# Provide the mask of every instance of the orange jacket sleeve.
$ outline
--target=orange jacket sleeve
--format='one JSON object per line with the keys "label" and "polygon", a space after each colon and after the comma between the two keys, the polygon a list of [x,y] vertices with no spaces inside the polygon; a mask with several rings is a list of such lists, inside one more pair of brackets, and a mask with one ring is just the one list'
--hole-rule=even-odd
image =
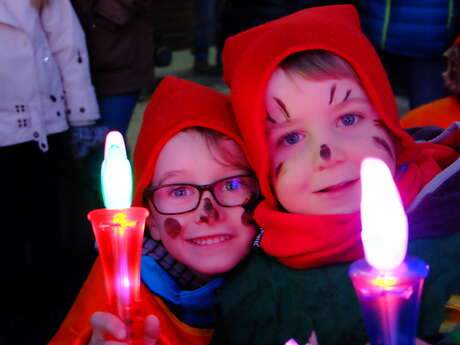
{"label": "orange jacket sleeve", "polygon": [[[90,318],[95,311],[109,311],[106,301],[106,297],[103,272],[101,262],[97,259],[77,298],[57,333],[47,345],[83,345],[88,344],[91,334]],[[160,337],[157,345],[205,345],[209,344],[213,331],[210,329],[200,329],[192,327],[182,322],[174,316],[165,303],[157,296],[152,293],[146,286],[142,284],[140,292],[141,298],[141,304],[144,315],[153,314],[160,320]]]}
{"label": "orange jacket sleeve", "polygon": [[405,115],[401,120],[401,124],[403,128],[419,127],[426,126],[435,126],[443,128],[446,128],[456,121],[460,121],[460,102],[453,96],[451,96],[423,105],[412,110]]}

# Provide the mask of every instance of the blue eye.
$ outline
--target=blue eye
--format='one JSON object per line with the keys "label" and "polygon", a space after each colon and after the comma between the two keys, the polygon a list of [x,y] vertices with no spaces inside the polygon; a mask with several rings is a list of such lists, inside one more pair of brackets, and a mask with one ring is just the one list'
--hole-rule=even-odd
{"label": "blue eye", "polygon": [[233,191],[237,190],[241,188],[241,181],[237,179],[233,179],[233,180],[227,182],[224,187],[226,191]]}
{"label": "blue eye", "polygon": [[282,140],[283,144],[290,146],[297,144],[302,138],[303,137],[301,134],[293,132],[294,133],[290,133],[283,137]]}
{"label": "blue eye", "polygon": [[186,187],[178,187],[171,189],[169,193],[172,197],[174,197],[178,198],[187,196],[191,193],[190,192]]}
{"label": "blue eye", "polygon": [[360,118],[359,115],[353,114],[348,114],[340,117],[339,120],[338,126],[341,127],[349,127],[354,125],[358,122]]}

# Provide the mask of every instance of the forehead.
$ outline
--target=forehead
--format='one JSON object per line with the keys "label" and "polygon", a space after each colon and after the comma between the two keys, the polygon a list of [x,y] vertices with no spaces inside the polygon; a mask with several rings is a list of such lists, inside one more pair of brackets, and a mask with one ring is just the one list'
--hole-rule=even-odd
{"label": "forehead", "polygon": [[265,96],[265,104],[268,114],[272,116],[281,115],[286,111],[292,116],[295,116],[298,111],[302,111],[310,109],[323,108],[329,109],[342,105],[342,103],[356,100],[370,102],[366,93],[358,81],[353,78],[331,78],[316,80],[306,78],[295,72],[287,72],[279,67],[275,71],[269,81]]}
{"label": "forehead", "polygon": [[[180,132],[171,138],[163,147],[158,157],[154,172],[153,179],[159,178],[163,175],[175,171],[180,172],[184,175],[201,175],[203,176],[208,174],[222,172],[222,170],[230,170],[235,169],[228,167],[225,169],[222,164],[222,152],[226,151],[233,155],[244,160],[244,155],[240,148],[232,139],[225,137],[218,139],[218,143],[208,143],[206,139],[201,133],[192,130]],[[218,150],[219,146],[223,150]]]}
{"label": "forehead", "polygon": [[203,137],[194,131],[188,131],[184,132],[180,132],[167,141],[167,142],[163,147],[158,157],[155,170],[155,174],[169,170],[182,169],[189,166],[192,156],[194,159],[207,160],[213,159],[212,158]]}

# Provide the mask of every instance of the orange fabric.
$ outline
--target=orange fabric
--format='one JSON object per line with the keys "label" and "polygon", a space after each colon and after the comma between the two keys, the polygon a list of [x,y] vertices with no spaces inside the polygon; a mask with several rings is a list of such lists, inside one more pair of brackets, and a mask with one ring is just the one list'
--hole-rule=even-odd
{"label": "orange fabric", "polygon": [[[269,172],[270,158],[264,124],[266,117],[265,94],[269,79],[282,60],[295,53],[310,50],[326,50],[344,59],[353,67],[377,114],[394,139],[398,167],[407,165],[407,169],[395,180],[406,207],[424,185],[440,172],[445,165],[459,157],[454,150],[440,145],[430,144],[419,145],[401,128],[394,96],[384,69],[374,48],[360,29],[359,16],[355,8],[349,5],[335,5],[310,8],[247,30],[227,39],[223,52],[224,79],[231,89],[231,96],[236,119],[242,134],[248,158],[258,177],[262,193],[266,199],[255,210],[255,220],[265,230],[260,244],[263,250],[291,268],[309,268],[361,258],[363,253],[360,235],[361,230],[359,213],[344,215],[326,215],[320,216],[292,214],[280,211],[270,184]],[[412,238],[419,236],[411,233]]]}
{"label": "orange fabric", "polygon": [[[83,345],[88,343],[91,335],[90,320],[93,313],[97,311],[109,311],[106,301],[107,297],[105,291],[102,265],[99,259],[97,259],[91,272],[88,277],[70,311],[61,326],[58,332],[47,345]],[[141,300],[141,305],[144,315],[153,314],[160,319],[160,336],[157,345],[176,345],[180,344],[195,345],[204,345],[209,344],[213,331],[209,329],[198,329],[187,325],[178,320],[168,309],[161,299],[150,292],[146,286],[142,284],[140,292]]]}
{"label": "orange fabric", "polygon": [[401,124],[403,128],[407,128],[425,126],[436,126],[446,128],[452,124],[453,122],[460,121],[460,104],[457,97],[453,96],[450,96],[421,106],[414,109],[407,113],[401,120]]}

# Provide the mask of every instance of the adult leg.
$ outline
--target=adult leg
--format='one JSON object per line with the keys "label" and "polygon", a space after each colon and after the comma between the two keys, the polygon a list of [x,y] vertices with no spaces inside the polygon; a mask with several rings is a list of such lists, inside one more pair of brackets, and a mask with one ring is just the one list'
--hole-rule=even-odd
{"label": "adult leg", "polygon": [[194,5],[195,21],[193,29],[193,36],[192,40],[194,60],[194,70],[199,73],[204,73],[209,71],[210,67],[208,59],[210,45],[213,38],[215,27],[215,15],[214,0],[194,0]]}
{"label": "adult leg", "polygon": [[98,100],[101,116],[98,124],[106,126],[111,130],[116,130],[121,132],[125,137],[132,115],[132,114],[138,99],[140,91],[128,93],[113,96],[100,97]]}

